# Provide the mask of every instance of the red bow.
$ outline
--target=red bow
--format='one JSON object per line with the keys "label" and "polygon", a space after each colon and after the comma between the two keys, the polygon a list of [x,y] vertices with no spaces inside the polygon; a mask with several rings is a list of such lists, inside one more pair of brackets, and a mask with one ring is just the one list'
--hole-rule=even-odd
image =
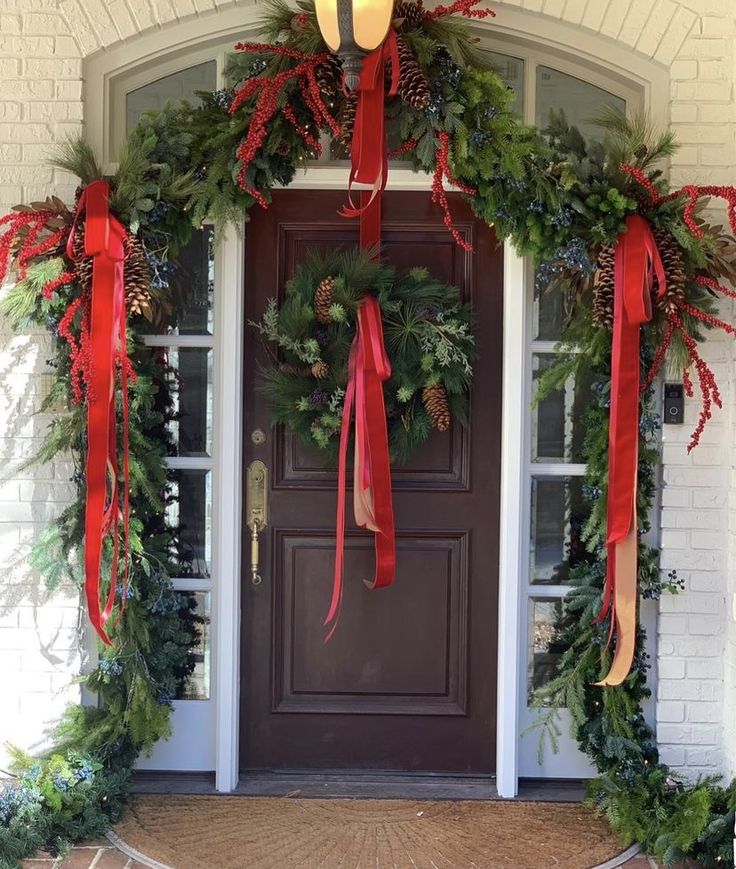
{"label": "red bow", "polygon": [[[87,438],[85,540],[85,590],[90,620],[102,641],[108,645],[112,644],[106,630],[115,602],[118,572],[120,508],[119,504],[115,380],[116,365],[120,361],[121,375],[123,426],[123,504],[122,513],[125,543],[123,579],[123,607],[127,583],[127,554],[129,550],[129,485],[127,384],[130,372],[128,366],[124,282],[124,246],[127,231],[109,211],[109,187],[106,181],[94,181],[82,192],[67,246],[67,254],[73,259],[77,223],[84,213],[84,255],[93,258],[89,333],[90,363],[87,379]],[[103,541],[111,531],[113,538],[113,553],[107,599],[101,611],[100,582]]]}
{"label": "red bow", "polygon": [[343,576],[346,472],[348,441],[354,406],[355,412],[354,509],[356,524],[374,531],[376,563],[374,580],[365,582],[369,588],[385,587],[392,583],[395,571],[395,547],[389,452],[382,383],[391,376],[391,366],[384,349],[380,307],[375,297],[366,296],[359,309],[356,335],[350,352],[348,381],[343,409],[338,472],[337,540],[332,600],[325,624],[333,623],[327,638],[331,639],[336,627],[342,598]]}
{"label": "red bow", "polygon": [[639,428],[640,370],[640,326],[652,318],[652,291],[655,272],[657,277],[659,298],[666,290],[665,270],[651,228],[643,218],[635,215],[627,218],[627,229],[618,239],[615,254],[614,324],[613,328],[607,508],[607,573],[604,598],[599,620],[611,614],[611,635],[616,637],[615,655],[609,672],[597,685],[620,685],[629,674],[633,662],[636,632],[637,574],[638,546],[636,504]]}

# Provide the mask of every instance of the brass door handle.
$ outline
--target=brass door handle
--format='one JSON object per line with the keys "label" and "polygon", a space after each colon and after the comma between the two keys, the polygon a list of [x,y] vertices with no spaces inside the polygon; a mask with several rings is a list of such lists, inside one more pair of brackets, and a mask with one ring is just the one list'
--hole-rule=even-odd
{"label": "brass door handle", "polygon": [[262,583],[262,578],[259,573],[259,524],[256,519],[252,524],[251,545],[251,581],[252,585],[257,586]]}
{"label": "brass door handle", "polygon": [[262,578],[259,572],[260,558],[260,532],[268,525],[268,469],[262,461],[256,460],[249,465],[247,471],[246,512],[248,526],[251,530],[251,582],[254,587],[262,584]]}

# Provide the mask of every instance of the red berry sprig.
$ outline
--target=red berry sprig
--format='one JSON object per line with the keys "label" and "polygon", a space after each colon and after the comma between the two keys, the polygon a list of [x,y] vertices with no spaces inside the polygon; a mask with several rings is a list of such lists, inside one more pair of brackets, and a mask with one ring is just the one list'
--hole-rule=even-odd
{"label": "red berry sprig", "polygon": [[430,20],[454,14],[459,14],[467,18],[481,19],[485,19],[489,17],[495,17],[496,13],[490,9],[478,9],[474,8],[483,0],[457,0],[448,6],[440,5],[431,10],[424,13],[424,17]]}
{"label": "red berry sprig", "polygon": [[725,200],[728,204],[728,218],[732,232],[736,234],[736,187],[726,186],[704,186],[688,185],[671,194],[668,198],[687,197],[688,201],[684,208],[683,218],[690,231],[698,238],[703,238],[705,233],[698,225],[694,217],[699,198],[706,197],[715,197]]}
{"label": "red berry sprig", "polygon": [[[327,124],[337,136],[339,127],[322,100],[315,74],[315,68],[325,62],[328,54],[308,55],[285,46],[262,43],[239,43],[235,49],[252,53],[270,53],[297,61],[295,65],[271,77],[255,77],[247,80],[235,94],[229,110],[233,116],[248,100],[257,95],[246,136],[238,147],[236,155],[240,163],[237,179],[240,187],[247,192],[264,208],[269,204],[263,194],[247,181],[247,174],[268,133],[268,123],[277,112],[285,87],[289,82],[297,81],[308,109],[312,114],[317,128]],[[293,110],[291,116],[284,114],[306,141],[305,132],[297,125]]]}
{"label": "red berry sprig", "polygon": [[0,220],[0,228],[7,227],[0,235],[0,285],[4,282],[12,262],[17,260],[19,278],[23,279],[26,275],[28,265],[31,259],[49,250],[60,243],[63,236],[69,230],[64,227],[51,235],[48,239],[37,245],[36,240],[50,218],[59,216],[49,211],[24,211],[10,213]]}
{"label": "red berry sprig", "polygon": [[721,284],[714,278],[707,275],[697,275],[694,279],[695,283],[720,293],[731,298],[736,298],[736,291]]}
{"label": "red berry sprig", "polygon": [[619,167],[621,172],[635,180],[649,195],[654,206],[659,205],[666,199],[657,189],[650,177],[646,175],[641,168],[627,164],[623,164]]}
{"label": "red berry sprig", "polygon": [[644,382],[641,387],[640,392],[643,393],[649,388],[662,367],[673,338],[675,330],[675,323],[670,319],[661,342],[657,350],[650,369]]}
{"label": "red berry sprig", "polygon": [[[688,453],[698,446],[705,426],[712,416],[712,405],[722,408],[722,400],[714,373],[698,353],[696,341],[686,330],[679,313],[675,311],[669,314],[670,321],[681,335],[691,363],[695,368],[697,373],[702,402],[698,423],[692,434],[688,449]],[[683,373],[683,381],[688,397],[692,397],[694,392],[689,373],[686,369]],[[681,304],[682,309],[695,316],[697,310],[686,304]],[[732,326],[729,331],[736,332]]]}
{"label": "red berry sprig", "polygon": [[61,287],[73,283],[76,279],[76,274],[72,272],[65,272],[58,277],[50,281],[43,287],[42,294],[45,300],[51,300],[53,293]]}
{"label": "red berry sprig", "polygon": [[444,213],[444,222],[457,244],[468,252],[473,251],[472,244],[464,240],[454,225],[444,184],[445,179],[451,184],[467,195],[471,196],[475,195],[475,190],[457,179],[450,168],[449,163],[450,140],[447,132],[438,132],[438,141],[439,145],[436,151],[436,166],[433,179],[431,196],[432,202],[439,205]]}
{"label": "red berry sprig", "polygon": [[413,150],[417,147],[418,141],[414,139],[408,139],[401,145],[388,153],[388,159],[395,159]]}

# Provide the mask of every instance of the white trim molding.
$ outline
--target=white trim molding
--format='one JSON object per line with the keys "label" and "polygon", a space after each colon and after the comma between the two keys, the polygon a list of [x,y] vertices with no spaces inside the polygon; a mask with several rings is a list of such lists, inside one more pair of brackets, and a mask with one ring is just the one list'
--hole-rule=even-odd
{"label": "white trim molding", "polygon": [[215,266],[215,284],[219,292],[215,305],[217,345],[215,352],[215,454],[216,458],[214,488],[214,554],[217,582],[214,590],[213,661],[216,716],[216,786],[218,791],[230,792],[237,786],[239,774],[239,716],[241,625],[240,612],[242,452],[243,404],[242,374],[244,339],[244,242],[242,234],[230,229],[218,248]]}

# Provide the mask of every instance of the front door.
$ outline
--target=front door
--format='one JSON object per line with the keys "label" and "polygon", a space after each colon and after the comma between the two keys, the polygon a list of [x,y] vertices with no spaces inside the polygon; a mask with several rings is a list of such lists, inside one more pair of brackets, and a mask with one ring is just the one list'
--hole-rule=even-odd
{"label": "front door", "polygon": [[[252,586],[246,564],[242,572],[243,619],[240,759],[242,769],[335,769],[492,774],[495,766],[498,559],[502,360],[502,253],[492,232],[455,196],[452,205],[458,229],[476,250],[470,255],[455,244],[428,192],[385,194],[382,249],[385,259],[401,270],[425,265],[434,277],[460,287],[475,309],[477,350],[470,426],[434,434],[408,465],[393,469],[397,562],[395,583],[388,589],[369,591],[360,580],[373,574],[373,536],[347,523],[345,560],[345,588],[339,625],[331,641],[325,644],[323,624],[331,594],[335,537],[336,473],[286,430],[269,428],[269,408],[257,388],[257,369],[266,359],[262,342],[248,329],[245,358],[245,465],[260,458],[270,471],[269,525],[261,537],[261,585]],[[283,294],[284,283],[310,250],[357,244],[357,225],[337,215],[345,192],[278,191],[269,210],[254,209],[246,230],[246,319],[259,321],[269,297]],[[243,552],[249,557],[249,529],[243,528]],[[265,443],[257,444],[256,428],[268,433]]]}

